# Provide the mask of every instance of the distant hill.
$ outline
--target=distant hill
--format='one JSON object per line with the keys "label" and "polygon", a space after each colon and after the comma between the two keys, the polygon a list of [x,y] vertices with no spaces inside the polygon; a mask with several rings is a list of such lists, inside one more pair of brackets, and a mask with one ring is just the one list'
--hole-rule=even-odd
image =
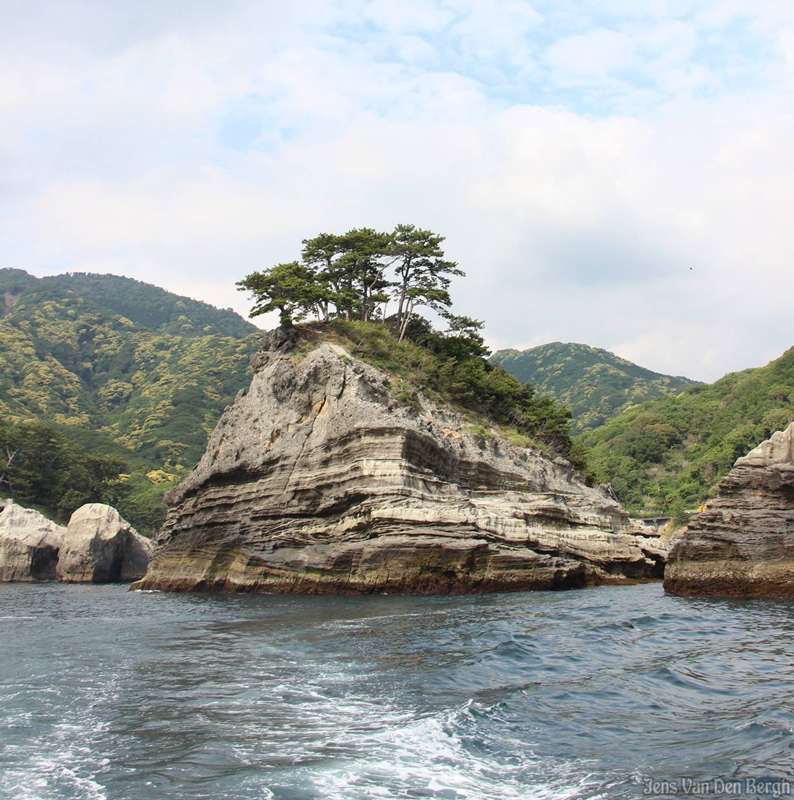
{"label": "distant hill", "polygon": [[257,328],[231,310],[221,310],[132,279],[114,276],[77,273],[38,279],[20,270],[0,269],[0,418],[11,425],[38,419],[55,427],[73,444],[122,458],[146,514],[138,514],[133,496],[121,512],[143,528],[156,527],[161,508],[153,515],[152,493],[158,496],[198,460],[221,411],[250,380],[249,359],[258,344]]}
{"label": "distant hill", "polygon": [[534,385],[541,394],[547,395],[568,407],[573,415],[572,433],[578,433],[601,425],[628,407],[662,396],[676,395],[697,382],[684,377],[675,377],[657,373],[636,365],[605,350],[582,344],[556,342],[521,351],[513,349],[500,350],[491,357],[491,361],[499,365],[522,382]]}
{"label": "distant hill", "polygon": [[177,295],[150,284],[122,276],[75,272],[39,279],[40,285],[70,290],[84,299],[91,301],[128,319],[138,327],[156,332],[190,336],[210,334],[219,334],[239,339],[257,332],[257,328],[231,309],[222,310],[200,301]]}
{"label": "distant hill", "polygon": [[690,508],[714,495],[716,484],[730,469],[734,461],[778,430],[786,428],[794,419],[794,347],[766,366],[727,375],[713,384],[693,386],[677,396],[656,399],[625,411],[599,428],[583,433],[576,442],[586,450],[589,468],[598,481],[610,481],[620,500],[630,510],[672,511],[676,505]]}

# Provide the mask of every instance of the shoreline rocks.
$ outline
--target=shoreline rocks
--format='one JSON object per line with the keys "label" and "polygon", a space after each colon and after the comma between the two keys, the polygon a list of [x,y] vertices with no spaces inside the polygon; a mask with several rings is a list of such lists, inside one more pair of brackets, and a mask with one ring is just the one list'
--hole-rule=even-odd
{"label": "shoreline rocks", "polygon": [[514,447],[502,439],[469,432],[466,419],[416,393],[410,405],[394,399],[395,377],[354,358],[340,346],[325,341],[306,355],[294,355],[295,331],[279,329],[267,335],[264,348],[253,356],[253,382],[223,414],[195,471],[165,497],[170,509],[148,572],[132,589],[285,593],[452,593],[563,588],[662,577],[666,545],[601,490],[585,486],[565,459],[550,460],[536,451]]}
{"label": "shoreline rocks", "polygon": [[41,513],[31,509],[25,508],[8,499],[0,502],[0,582],[17,581],[32,582],[54,580],[56,576],[56,568],[60,548],[67,529],[44,517]]}
{"label": "shoreline rocks", "polygon": [[94,503],[85,505],[76,510],[69,521],[57,565],[57,579],[64,582],[87,583],[131,582],[142,578],[146,571],[154,545],[135,531],[114,508],[103,504]]}
{"label": "shoreline rocks", "polygon": [[784,431],[779,431],[744,457],[737,460],[732,471],[719,483],[717,498],[708,502],[706,510],[696,515],[685,530],[674,540],[665,574],[664,588],[669,594],[682,595],[716,594],[728,596],[794,598],[794,422]]}
{"label": "shoreline rocks", "polygon": [[55,581],[82,583],[133,582],[145,574],[154,546],[152,542],[139,534],[111,507],[103,504],[85,504],[73,514],[67,527],[60,526],[34,510],[22,507],[10,500],[0,501],[0,582],[32,582]]}

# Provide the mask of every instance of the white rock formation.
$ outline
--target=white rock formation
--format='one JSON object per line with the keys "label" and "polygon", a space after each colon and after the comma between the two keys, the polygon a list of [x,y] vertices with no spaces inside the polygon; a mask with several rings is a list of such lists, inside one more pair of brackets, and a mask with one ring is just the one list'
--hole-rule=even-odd
{"label": "white rock formation", "polygon": [[115,509],[107,505],[95,503],[85,505],[75,511],[70,520],[65,534],[57,566],[57,576],[60,581],[85,583],[130,582],[141,578],[145,574],[153,549],[153,543],[136,532],[129,523],[125,521]]}
{"label": "white rock formation", "polygon": [[56,576],[56,567],[59,552],[66,529],[51,521],[35,510],[25,508],[8,499],[0,502],[0,581],[31,581],[54,580]]}
{"label": "white rock formation", "polygon": [[665,591],[680,595],[709,594],[747,597],[773,597],[794,598],[794,421],[783,431],[778,431],[745,456],[737,460],[731,472],[720,481],[716,498],[710,500],[704,511],[694,516],[688,526],[672,545],[665,573]]}

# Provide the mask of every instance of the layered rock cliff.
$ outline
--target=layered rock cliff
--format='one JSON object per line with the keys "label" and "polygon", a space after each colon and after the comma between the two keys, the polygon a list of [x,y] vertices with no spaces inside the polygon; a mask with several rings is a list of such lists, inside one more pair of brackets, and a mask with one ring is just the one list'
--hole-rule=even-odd
{"label": "layered rock cliff", "polygon": [[262,351],[253,356],[253,383],[223,414],[195,471],[166,497],[170,507],[149,572],[132,588],[269,592],[361,592],[388,591],[420,593],[563,588],[661,575],[665,550],[651,533],[631,522],[620,506],[599,490],[584,486],[567,462],[468,432],[463,418],[417,394],[408,405],[394,400],[394,377],[354,358],[338,345],[323,342],[303,357],[293,350],[295,333],[278,329],[267,336]]}
{"label": "layered rock cliff", "polygon": [[748,597],[794,597],[794,422],[784,431],[778,432],[735,463],[733,470],[719,483],[717,495],[673,543],[665,575],[664,590],[677,595],[712,594]]}

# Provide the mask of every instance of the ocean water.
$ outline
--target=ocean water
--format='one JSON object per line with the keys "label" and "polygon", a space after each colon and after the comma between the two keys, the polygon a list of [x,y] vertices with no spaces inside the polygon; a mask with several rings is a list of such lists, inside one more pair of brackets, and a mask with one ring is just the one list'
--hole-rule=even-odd
{"label": "ocean water", "polygon": [[447,798],[452,799],[611,798],[726,796],[794,796],[794,711],[794,606],[791,602],[669,598],[658,584],[564,592],[458,597],[309,597],[177,595],[126,592],[126,586],[0,585],[0,798],[159,799]]}

